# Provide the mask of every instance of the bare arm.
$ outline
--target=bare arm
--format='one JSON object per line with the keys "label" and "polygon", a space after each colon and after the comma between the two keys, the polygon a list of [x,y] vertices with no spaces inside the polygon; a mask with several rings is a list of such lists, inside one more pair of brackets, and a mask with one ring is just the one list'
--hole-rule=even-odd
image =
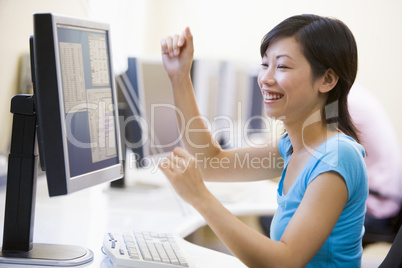
{"label": "bare arm", "polygon": [[193,86],[190,76],[190,71],[193,59],[194,48],[193,45],[193,37],[188,27],[180,36],[176,35],[162,40],[161,43],[163,64],[171,82],[174,98],[179,129],[182,134],[182,142],[187,151],[196,158],[204,178],[210,181],[243,181],[269,179],[278,177],[282,171],[281,158],[278,151],[276,141],[262,148],[254,148],[230,150],[222,150],[219,144],[213,137],[207,127],[199,112],[194,93]]}
{"label": "bare arm", "polygon": [[[236,256],[249,267],[304,267],[313,257],[324,243],[332,231],[347,201],[347,189],[343,178],[337,173],[330,172],[319,175],[308,187],[304,197],[299,207],[289,223],[280,241],[274,241],[248,227],[227,210],[206,188],[195,164],[194,158],[182,149],[175,150],[175,155],[169,158],[161,168],[179,195],[197,209],[215,233]],[[308,246],[305,245],[308,240]]]}

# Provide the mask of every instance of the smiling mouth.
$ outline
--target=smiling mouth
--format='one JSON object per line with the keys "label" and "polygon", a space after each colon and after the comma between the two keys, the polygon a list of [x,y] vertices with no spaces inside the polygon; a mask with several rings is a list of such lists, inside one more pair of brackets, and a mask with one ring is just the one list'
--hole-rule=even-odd
{"label": "smiling mouth", "polygon": [[263,94],[264,98],[264,101],[269,101],[281,99],[284,95],[280,93],[266,92],[265,90]]}

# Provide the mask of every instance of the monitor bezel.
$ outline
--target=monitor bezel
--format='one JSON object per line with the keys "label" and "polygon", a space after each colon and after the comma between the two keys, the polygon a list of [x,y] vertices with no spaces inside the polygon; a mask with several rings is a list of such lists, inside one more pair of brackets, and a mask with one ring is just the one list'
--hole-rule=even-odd
{"label": "monitor bezel", "polygon": [[[51,196],[64,195],[99,184],[121,178],[124,171],[122,163],[122,154],[120,137],[119,118],[118,114],[116,88],[112,63],[113,56],[112,52],[110,28],[108,24],[77,18],[58,15],[50,13],[36,13],[34,16],[34,48],[36,85],[35,96],[37,113],[39,125],[39,131],[38,135],[40,150],[40,161],[43,162],[46,172],[49,194]],[[110,69],[113,102],[115,109],[115,129],[118,163],[107,167],[74,177],[70,177],[70,173],[67,143],[67,132],[66,121],[64,111],[64,97],[63,92],[57,30],[59,24],[61,25],[105,31],[107,35],[107,39],[109,51]]]}

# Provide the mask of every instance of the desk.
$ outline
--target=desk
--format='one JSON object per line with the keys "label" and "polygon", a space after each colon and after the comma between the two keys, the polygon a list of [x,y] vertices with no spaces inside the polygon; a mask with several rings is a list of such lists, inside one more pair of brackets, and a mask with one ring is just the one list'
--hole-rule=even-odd
{"label": "desk", "polygon": [[[202,217],[189,205],[179,198],[160,171],[150,170],[141,171],[137,170],[126,175],[129,185],[126,189],[118,189],[110,188],[108,184],[104,184],[77,192],[70,195],[50,198],[47,192],[47,187],[44,175],[38,176],[36,207],[34,229],[34,243],[66,244],[79,245],[91,249],[94,253],[94,261],[81,267],[97,267],[108,268],[113,266],[101,251],[102,242],[104,234],[113,229],[131,229],[175,233],[183,238],[206,224]],[[228,184],[208,183],[207,185],[224,203],[226,207],[236,215],[240,216],[249,215],[272,215],[276,209],[276,184],[268,181],[257,182],[236,184]],[[197,267],[245,267],[242,263],[235,257],[189,243],[183,239],[180,243]],[[0,221],[0,227],[3,231],[4,217],[5,187],[0,187],[0,206],[2,210]],[[28,267],[25,265],[4,265],[0,267]],[[236,194],[231,194],[230,189],[235,190]]]}

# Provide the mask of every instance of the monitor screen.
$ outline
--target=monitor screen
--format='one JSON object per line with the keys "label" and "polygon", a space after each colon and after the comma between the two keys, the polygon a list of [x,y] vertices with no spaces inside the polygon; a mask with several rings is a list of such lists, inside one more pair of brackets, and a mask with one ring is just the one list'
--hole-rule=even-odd
{"label": "monitor screen", "polygon": [[[170,81],[168,77],[161,61],[150,59],[141,59],[137,61],[139,76],[139,98],[143,107],[142,111],[143,115],[147,122],[147,127],[143,129],[144,136],[143,137],[145,145],[144,150],[145,156],[152,156],[165,155],[171,152],[175,147],[180,146],[181,136],[178,129],[176,113],[177,109],[174,104]],[[178,112],[180,117],[180,110]]]}
{"label": "monitor screen", "polygon": [[66,194],[104,182],[119,178],[123,176],[117,103],[111,58],[110,35],[109,25],[95,22],[47,14],[34,14],[34,62],[36,86],[35,91],[37,113],[39,124],[39,138],[40,160],[46,172],[50,196]]}
{"label": "monitor screen", "polygon": [[124,100],[127,104],[128,113],[126,112],[127,117],[124,121],[125,138],[124,143],[127,148],[132,150],[132,154],[128,154],[128,168],[133,167],[132,163],[136,163],[136,167],[155,169],[155,166],[169,153],[176,147],[181,145],[181,134],[179,132],[176,115],[176,111],[180,113],[175,107],[170,82],[162,63],[160,59],[144,58],[129,58],[129,67],[127,72],[117,77],[117,81],[120,89],[124,96]]}

